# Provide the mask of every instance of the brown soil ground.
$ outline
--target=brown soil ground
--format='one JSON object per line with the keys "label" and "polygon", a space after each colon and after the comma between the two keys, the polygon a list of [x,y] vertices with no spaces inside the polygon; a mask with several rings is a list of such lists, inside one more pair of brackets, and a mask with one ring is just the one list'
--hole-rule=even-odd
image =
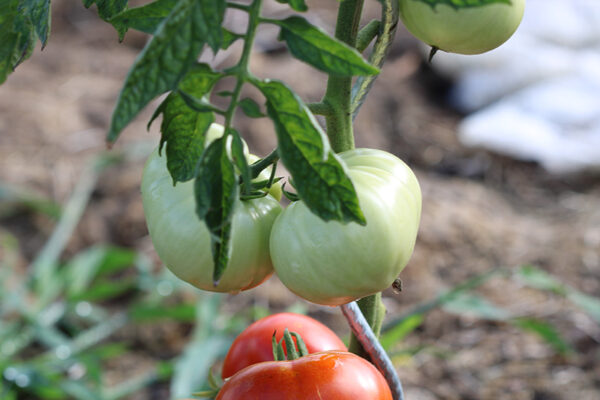
{"label": "brown soil ground", "polygon": [[[551,176],[533,163],[518,162],[477,149],[463,148],[456,138],[455,128],[461,117],[443,104],[443,93],[449,83],[436,76],[422,60],[414,42],[405,32],[399,32],[390,56],[356,122],[357,146],[384,148],[406,160],[418,174],[423,190],[423,218],[414,256],[402,275],[403,291],[385,293],[389,319],[479,273],[494,268],[534,264],[587,294],[600,296],[600,181],[597,176]],[[104,137],[120,86],[145,37],[132,31],[121,45],[111,27],[98,21],[94,11],[56,1],[54,5],[53,33],[46,50],[37,52],[0,86],[0,181],[39,191],[61,203],[65,202],[85,163],[104,148]],[[428,314],[422,327],[407,337],[399,348],[426,347],[411,358],[398,358],[398,368],[409,400],[450,399],[563,399],[600,400],[600,327],[588,316],[558,296],[523,287],[511,280],[493,279],[476,292],[516,314],[542,318],[552,323],[576,351],[568,356],[559,356],[535,335],[525,333],[508,323],[491,322],[436,310]],[[103,174],[92,201],[68,248],[69,254],[94,243],[110,243],[134,247],[152,255],[139,194],[142,160]],[[261,76],[285,79],[307,100],[315,101],[323,94],[324,77],[288,57],[276,40],[276,32],[264,31],[258,38],[260,53],[254,55],[252,69]],[[1,221],[1,228],[18,236],[24,261],[30,260],[53,229],[48,220],[24,216]],[[230,299],[228,307],[235,310],[257,301],[278,310],[298,300],[273,278],[263,286]],[[265,156],[276,144],[270,121],[239,118],[239,126],[255,153]],[[145,127],[153,108],[149,107],[126,130],[115,146],[158,142],[157,124],[147,133]],[[338,310],[307,305],[310,312],[343,333],[348,331]],[[118,377],[122,370],[135,373],[129,365],[151,363],[151,356],[140,351],[139,358],[114,366],[113,376]],[[333,10],[321,4],[314,20],[324,25],[333,18]],[[145,342],[170,343],[167,329],[157,329]],[[236,59],[231,56],[218,60],[225,64]],[[376,15],[376,8],[367,12]]]}

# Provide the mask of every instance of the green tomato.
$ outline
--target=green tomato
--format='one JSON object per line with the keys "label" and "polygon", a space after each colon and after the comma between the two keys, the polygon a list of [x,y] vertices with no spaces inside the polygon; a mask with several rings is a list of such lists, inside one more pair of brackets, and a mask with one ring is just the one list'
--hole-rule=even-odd
{"label": "green tomato", "polygon": [[197,218],[193,181],[183,182],[173,186],[172,179],[166,167],[166,156],[159,156],[157,149],[150,156],[144,169],[141,188],[143,205],[149,232],[156,251],[160,258],[176,276],[198,288],[211,291],[236,293],[257,286],[271,275],[273,270],[269,252],[269,238],[272,225],[281,211],[280,203],[269,195],[261,198],[244,201],[237,200],[232,225],[229,263],[218,285],[214,286],[212,281],[213,265],[209,232],[204,223]]}
{"label": "green tomato", "polygon": [[407,263],[413,251],[421,214],[421,194],[418,182],[414,174],[406,164],[392,154],[380,150],[368,149],[357,149],[338,154],[355,186],[361,208],[366,218],[367,226],[361,226],[355,223],[345,224],[335,221],[325,222],[311,212],[302,201],[295,202],[282,212],[273,226],[270,243],[271,255],[276,273],[285,286],[304,299],[323,305],[339,305],[383,290],[390,286]]}
{"label": "green tomato", "polygon": [[448,52],[463,54],[480,54],[491,50],[499,46],[511,37],[521,22],[524,12],[525,0],[511,0],[511,4],[501,3],[494,3],[476,7],[454,8],[446,4],[438,4],[434,7],[422,0],[399,0],[400,16],[407,29],[420,40],[435,48]]}

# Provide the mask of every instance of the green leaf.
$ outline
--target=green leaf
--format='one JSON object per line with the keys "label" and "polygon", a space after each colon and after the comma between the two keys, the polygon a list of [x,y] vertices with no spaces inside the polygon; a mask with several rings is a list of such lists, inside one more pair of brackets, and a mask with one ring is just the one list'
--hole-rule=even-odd
{"label": "green leaf", "polygon": [[[158,27],[169,14],[176,4],[178,0],[158,0],[143,6],[124,10],[110,19],[110,23],[119,31],[123,30],[123,35],[129,28],[150,34],[154,34]],[[222,27],[222,35],[220,48],[224,50],[228,48],[235,41],[244,36],[232,32]]]}
{"label": "green leaf", "polygon": [[511,0],[413,0],[416,1],[420,1],[429,5],[433,8],[440,4],[444,4],[456,9],[465,8],[478,7],[487,5],[497,3],[511,4]]}
{"label": "green leaf", "polygon": [[261,112],[260,107],[255,101],[250,98],[243,98],[238,104],[243,111],[246,115],[252,118],[258,118],[265,117],[265,114]]}
{"label": "green leaf", "polygon": [[30,57],[34,49],[36,38],[35,30],[29,19],[19,11],[19,0],[0,0],[0,32],[0,85],[4,82],[9,74],[22,62]]}
{"label": "green leaf", "polygon": [[510,318],[510,313],[507,311],[494,305],[484,298],[470,293],[462,292],[447,299],[442,306],[445,311],[460,315],[468,314],[478,318],[495,321],[501,321]]}
{"label": "green leaf", "polygon": [[366,223],[359,205],[355,189],[342,164],[331,150],[324,133],[303,101],[289,88],[280,81],[254,81],[254,83],[267,99],[267,112],[274,124],[278,139],[278,150],[280,158],[292,176],[298,194],[310,210],[324,220],[336,220],[344,222],[353,221],[362,224]]}
{"label": "green leaf", "polygon": [[130,316],[137,322],[152,322],[160,319],[175,320],[182,322],[193,322],[196,315],[196,309],[195,305],[189,304],[178,304],[170,306],[160,305],[162,304],[152,305],[139,304],[129,309]]}
{"label": "green leaf", "polygon": [[388,351],[397,343],[403,340],[406,336],[412,332],[421,325],[424,320],[424,314],[415,314],[407,317],[397,324],[381,335],[380,342],[384,349]]}
{"label": "green leaf", "polygon": [[100,276],[104,276],[121,271],[133,265],[137,254],[132,250],[113,247],[103,247],[99,246],[88,249],[76,255],[64,268],[65,274],[65,281],[68,283],[67,292],[69,296],[74,297],[87,292],[96,278]]}
{"label": "green leaf", "polygon": [[284,4],[289,4],[291,8],[295,10],[296,11],[303,12],[308,10],[308,8],[304,0],[275,0],[278,2]]}
{"label": "green leaf", "polygon": [[94,4],[97,6],[99,15],[103,20],[108,21],[115,15],[126,9],[128,0],[84,0],[84,6],[87,8]]}
{"label": "green leaf", "polygon": [[241,35],[240,35],[230,31],[225,28],[222,28],[222,38],[221,49],[225,50],[231,46],[235,41],[245,36]]}
{"label": "green leaf", "polygon": [[357,50],[330,36],[326,32],[311,24],[304,18],[298,16],[294,16],[275,22],[281,27],[280,38],[286,41],[288,47],[293,56],[324,72],[341,76],[374,75],[379,73],[379,69],[368,63]]}
{"label": "green leaf", "polygon": [[23,0],[20,5],[21,12],[31,21],[36,33],[42,44],[42,49],[46,46],[51,24],[50,4],[50,0]]}
{"label": "green leaf", "polygon": [[[221,32],[220,27],[223,17],[224,1],[200,0],[180,0],[164,22],[160,25],[153,38],[146,46],[135,62],[127,77],[116,106],[107,139],[110,142],[114,142],[124,127],[155,97],[170,90],[174,90],[187,72],[194,64],[205,43],[209,43],[212,47],[216,44],[220,45]],[[219,34],[215,35],[211,30],[216,23],[219,27]]]}
{"label": "green leaf", "polygon": [[249,191],[252,185],[251,180],[251,173],[244,150],[244,144],[240,135],[238,131],[232,128],[229,128],[229,132],[232,137],[231,154],[233,161],[242,177],[244,185],[244,194],[248,194]]}
{"label": "green leaf", "polygon": [[118,280],[104,280],[96,283],[84,291],[69,297],[70,301],[83,301],[98,302],[113,299],[122,295],[136,288],[137,286],[137,280],[134,278],[121,278]]}
{"label": "green leaf", "polygon": [[[214,121],[214,116],[212,112],[199,112],[190,108],[180,92],[172,92],[159,107],[156,114],[162,114],[160,151],[166,142],[167,167],[175,183],[187,181],[195,177],[196,167],[204,149],[206,132]],[[179,85],[180,89],[194,96],[201,98],[208,94],[221,75],[212,71],[207,64],[197,64],[188,73]]]}
{"label": "green leaf", "polygon": [[567,294],[567,298],[576,305],[588,314],[600,325],[600,299],[587,295],[576,290],[572,289]]}
{"label": "green leaf", "polygon": [[520,282],[526,285],[537,289],[550,291],[565,297],[589,315],[600,324],[600,299],[590,296],[562,283],[556,278],[544,271],[536,267],[530,265],[526,265],[517,270],[515,276]]}
{"label": "green leaf", "polygon": [[522,283],[533,288],[550,291],[559,294],[565,294],[566,290],[563,284],[546,272],[538,268],[531,265],[526,265],[519,268],[516,272],[515,277]]}
{"label": "green leaf", "polygon": [[140,7],[126,9],[115,15],[110,19],[110,23],[119,31],[126,32],[129,27],[146,33],[153,34],[161,23],[169,14],[177,4],[178,0],[158,0]]}
{"label": "green leaf", "polygon": [[557,330],[550,324],[546,322],[531,318],[520,318],[514,320],[513,323],[522,330],[528,331],[536,334],[552,347],[557,353],[565,354],[573,351],[572,347],[565,341]]}
{"label": "green leaf", "polygon": [[229,250],[231,231],[231,227],[238,191],[238,186],[233,165],[227,156],[226,145],[226,135],[213,141],[205,150],[199,162],[195,184],[195,193],[198,217],[204,221],[211,235],[211,247],[214,265],[213,280],[216,285],[225,271],[229,258]]}

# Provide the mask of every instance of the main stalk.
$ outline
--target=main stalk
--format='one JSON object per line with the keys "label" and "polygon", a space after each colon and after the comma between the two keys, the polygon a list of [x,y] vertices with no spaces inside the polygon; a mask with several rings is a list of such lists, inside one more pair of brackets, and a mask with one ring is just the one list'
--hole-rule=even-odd
{"label": "main stalk", "polygon": [[[326,115],[327,134],[333,151],[340,153],[354,148],[354,137],[352,119],[351,99],[352,87],[352,77],[330,75],[328,80],[326,93],[322,102],[328,106],[331,112]],[[346,0],[341,3],[339,8],[336,26],[335,37],[352,47],[356,47],[360,20],[365,0]],[[381,292],[371,296],[366,297],[358,301],[359,306],[365,318],[378,338],[385,311],[381,299]],[[349,350],[364,357],[369,357],[356,337],[352,335]]]}

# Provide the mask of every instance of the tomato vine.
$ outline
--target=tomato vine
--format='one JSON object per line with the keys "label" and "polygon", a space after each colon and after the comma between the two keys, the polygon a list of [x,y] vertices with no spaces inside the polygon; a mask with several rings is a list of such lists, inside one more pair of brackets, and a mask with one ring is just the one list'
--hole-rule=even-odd
{"label": "tomato vine", "polygon": [[[297,14],[281,19],[261,16],[263,1],[159,0],[130,9],[127,0],[82,0],[86,8],[95,4],[100,17],[114,26],[120,39],[132,28],[152,35],[127,75],[111,119],[106,141],[111,145],[139,112],[160,95],[167,94],[149,122],[162,115],[160,142],[147,167],[142,188],[150,233],[162,258],[183,279],[206,290],[237,291],[256,286],[271,273],[271,258],[292,270],[301,263],[285,259],[286,244],[269,236],[280,207],[277,197],[276,162],[281,161],[289,172],[299,207],[305,207],[310,218],[321,219],[312,226],[332,221],[344,236],[351,230],[369,229],[369,205],[358,201],[369,189],[359,184],[342,152],[354,150],[353,122],[382,66],[401,17],[408,29],[435,48],[469,54],[488,50],[507,40],[519,24],[525,0],[378,0],[383,16],[359,28],[365,0],[343,0],[339,4],[334,37]],[[400,218],[388,204],[376,206],[393,214],[394,226],[385,225],[380,234],[402,239],[402,252],[389,251],[389,258],[377,264],[387,275],[374,285],[340,294],[317,292],[310,288],[296,288],[301,295],[322,304],[337,305],[371,294],[342,307],[354,333],[349,350],[369,358],[385,372],[396,400],[404,397],[394,369],[376,344],[385,311],[381,299],[381,291],[406,263],[413,247],[420,214],[420,192],[413,174],[400,162],[379,154],[368,169],[375,179],[393,181],[376,195],[408,203],[403,211],[411,215]],[[282,81],[257,78],[249,68],[255,36],[260,24],[275,25],[292,56],[329,75],[322,101],[307,104]],[[50,0],[1,0],[0,27],[0,83],[32,53],[37,39],[45,46],[50,32]],[[251,118],[270,118],[277,138],[277,145],[268,156],[258,160],[248,152],[241,133],[234,128],[234,115],[239,108]],[[259,221],[256,235],[249,229],[242,236],[263,238],[246,253],[235,233],[244,209],[261,203],[269,203],[269,221]],[[222,71],[197,61],[205,47],[214,53],[228,49],[237,39],[245,42],[237,64]],[[247,12],[248,22],[244,33],[236,33],[223,26],[228,9]],[[487,22],[501,20],[491,39],[471,33],[464,39],[465,26],[488,30]],[[250,85],[262,93],[264,104],[242,97],[243,86]],[[308,10],[305,0],[278,0],[299,14]],[[234,89],[213,94],[213,89],[225,78],[235,78]],[[256,255],[254,270],[236,270],[249,255]],[[210,102],[215,95],[230,101],[224,109]],[[394,171],[384,171],[385,179],[377,176],[385,158]],[[315,114],[325,116],[326,131],[316,120]],[[187,250],[202,240],[202,248],[196,253]],[[304,265],[304,270],[315,269],[314,276],[323,277],[313,265]],[[293,276],[287,286],[291,288],[302,279]],[[362,54],[374,40],[368,60]],[[355,242],[366,241],[357,233]],[[214,124],[219,117],[224,126]],[[278,218],[286,218],[285,210]],[[493,10],[502,10],[500,17]],[[440,9],[441,20],[435,16]]]}

